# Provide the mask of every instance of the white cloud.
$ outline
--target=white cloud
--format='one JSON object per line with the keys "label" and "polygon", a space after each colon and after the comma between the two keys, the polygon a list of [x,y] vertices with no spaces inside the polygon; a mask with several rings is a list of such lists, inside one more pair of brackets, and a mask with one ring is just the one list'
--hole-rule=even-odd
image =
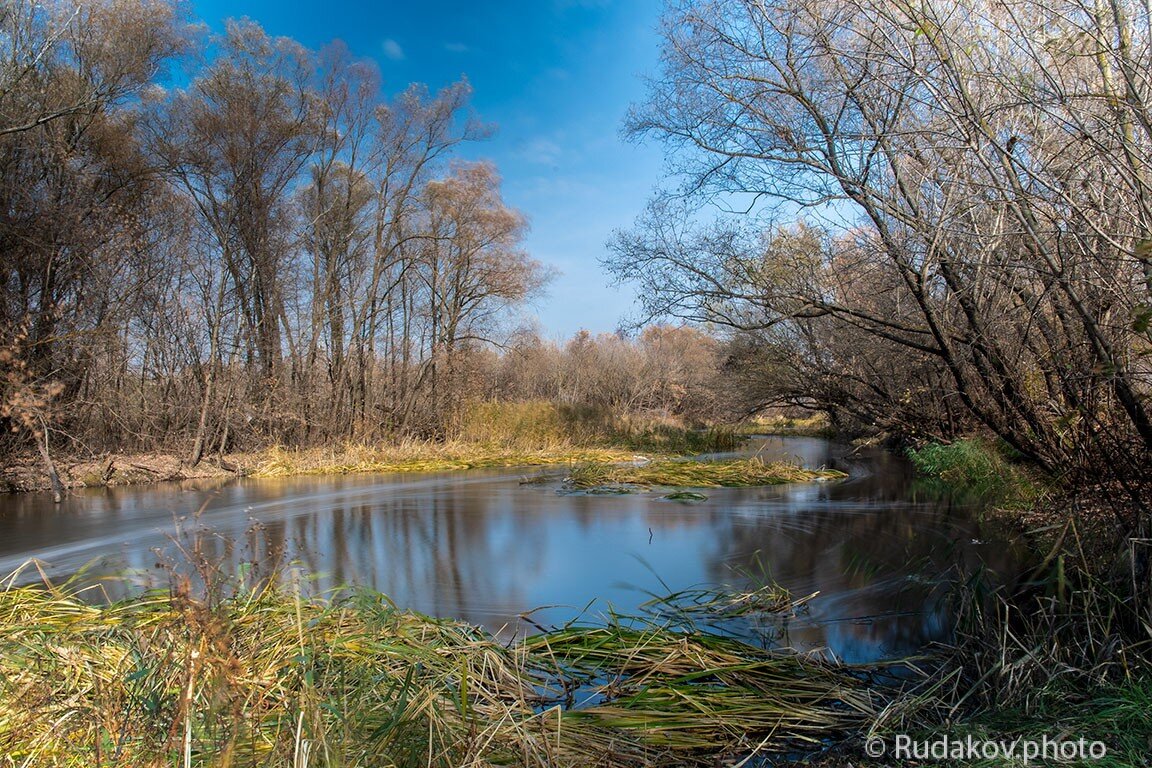
{"label": "white cloud", "polygon": [[555,142],[543,137],[537,137],[524,144],[520,149],[518,154],[524,159],[533,163],[545,165],[555,164],[563,154],[562,148]]}
{"label": "white cloud", "polygon": [[381,45],[383,53],[388,59],[399,61],[405,59],[405,54],[399,43],[393,39],[389,38],[383,41]]}
{"label": "white cloud", "polygon": [[442,47],[447,51],[454,53],[466,53],[471,50],[469,46],[463,43],[457,42],[445,42]]}

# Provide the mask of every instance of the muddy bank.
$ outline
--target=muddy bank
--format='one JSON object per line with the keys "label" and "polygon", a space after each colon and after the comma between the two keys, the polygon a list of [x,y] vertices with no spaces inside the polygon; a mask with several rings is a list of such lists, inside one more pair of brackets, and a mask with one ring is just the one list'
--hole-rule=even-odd
{"label": "muddy bank", "polygon": [[[252,468],[232,458],[205,460],[193,467],[175,455],[159,453],[139,454],[111,454],[94,458],[56,458],[54,462],[63,484],[67,488],[126,485],[197,478],[224,477],[250,473]],[[52,489],[48,472],[43,462],[37,455],[18,456],[0,469],[0,492],[46,491]]]}
{"label": "muddy bank", "polygon": [[[245,476],[260,477],[283,477],[300,475],[447,471],[480,468],[553,465],[628,461],[637,455],[632,451],[620,448],[561,445],[530,449],[456,442],[444,443],[414,443],[394,445],[368,446],[342,446],[308,449],[289,449],[274,447],[251,453],[238,453],[208,458],[193,466],[176,456],[164,453],[109,454],[93,458],[55,458],[54,464],[65,488],[116,486],[204,478]],[[0,492],[51,491],[52,486],[46,466],[39,456],[25,455],[0,468]]]}

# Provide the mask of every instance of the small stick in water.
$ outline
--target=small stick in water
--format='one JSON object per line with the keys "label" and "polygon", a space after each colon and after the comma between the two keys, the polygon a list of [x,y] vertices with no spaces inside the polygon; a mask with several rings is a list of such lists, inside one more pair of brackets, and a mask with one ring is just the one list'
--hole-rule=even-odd
{"label": "small stick in water", "polygon": [[49,432],[47,424],[43,417],[39,417],[42,425],[42,440],[37,443],[47,469],[53,493],[54,503],[60,504],[63,498],[64,488],[50,455],[48,446]]}

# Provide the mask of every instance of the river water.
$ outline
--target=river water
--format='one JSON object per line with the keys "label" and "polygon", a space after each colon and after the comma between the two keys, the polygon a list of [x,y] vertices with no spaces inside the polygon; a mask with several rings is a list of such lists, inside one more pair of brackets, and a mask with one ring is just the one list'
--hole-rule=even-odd
{"label": "river water", "polygon": [[[1012,546],[979,521],[979,506],[915,479],[904,461],[880,451],[857,452],[818,438],[760,438],[747,447],[767,460],[787,459],[849,471],[848,480],[745,489],[708,489],[706,501],[668,501],[657,491],[620,496],[565,493],[560,484],[564,469],[545,470],[546,482],[521,484],[542,470],[477,470],[465,472],[198,481],[76,491],[56,506],[46,492],[0,496],[0,575],[14,572],[33,557],[53,582],[75,576],[83,583],[97,583],[113,599],[165,581],[188,564],[184,551],[198,550],[229,574],[283,563],[306,575],[314,590],[365,584],[388,594],[400,607],[485,625],[494,632],[524,632],[526,615],[541,626],[600,621],[610,612],[632,613],[653,595],[710,585],[744,590],[773,580],[797,597],[819,592],[800,614],[774,629],[776,645],[823,650],[852,663],[902,656],[949,636],[952,622],[945,582],[982,566],[1008,574],[1013,564]],[[40,574],[26,564],[16,583],[39,581]]]}

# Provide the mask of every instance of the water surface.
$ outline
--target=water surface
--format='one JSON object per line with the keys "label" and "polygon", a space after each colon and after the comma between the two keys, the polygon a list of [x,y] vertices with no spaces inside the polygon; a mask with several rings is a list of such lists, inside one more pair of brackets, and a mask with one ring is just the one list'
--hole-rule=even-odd
{"label": "water surface", "polygon": [[[466,472],[199,481],[76,491],[58,506],[44,493],[0,496],[0,573],[9,573],[35,557],[56,581],[82,570],[85,581],[103,580],[113,598],[168,577],[160,562],[184,562],[176,547],[199,548],[231,573],[249,564],[298,563],[320,590],[346,584],[369,585],[387,594],[401,607],[482,624],[495,631],[523,631],[525,612],[541,625],[555,625],[580,617],[593,622],[610,610],[629,613],[652,595],[708,584],[747,588],[771,578],[798,596],[819,592],[807,611],[789,622],[776,643],[807,649],[820,648],[851,662],[905,655],[948,635],[952,621],[940,582],[983,563],[1007,573],[1012,561],[1008,546],[978,522],[976,505],[914,481],[905,463],[883,452],[856,453],[818,438],[767,438],[749,445],[768,459],[787,458],[849,471],[849,480],[746,489],[709,489],[703,502],[667,501],[656,491],[622,497],[561,493],[562,468],[550,470],[551,483],[522,485],[520,480],[541,470],[478,470]],[[26,568],[19,581],[39,578]]]}

